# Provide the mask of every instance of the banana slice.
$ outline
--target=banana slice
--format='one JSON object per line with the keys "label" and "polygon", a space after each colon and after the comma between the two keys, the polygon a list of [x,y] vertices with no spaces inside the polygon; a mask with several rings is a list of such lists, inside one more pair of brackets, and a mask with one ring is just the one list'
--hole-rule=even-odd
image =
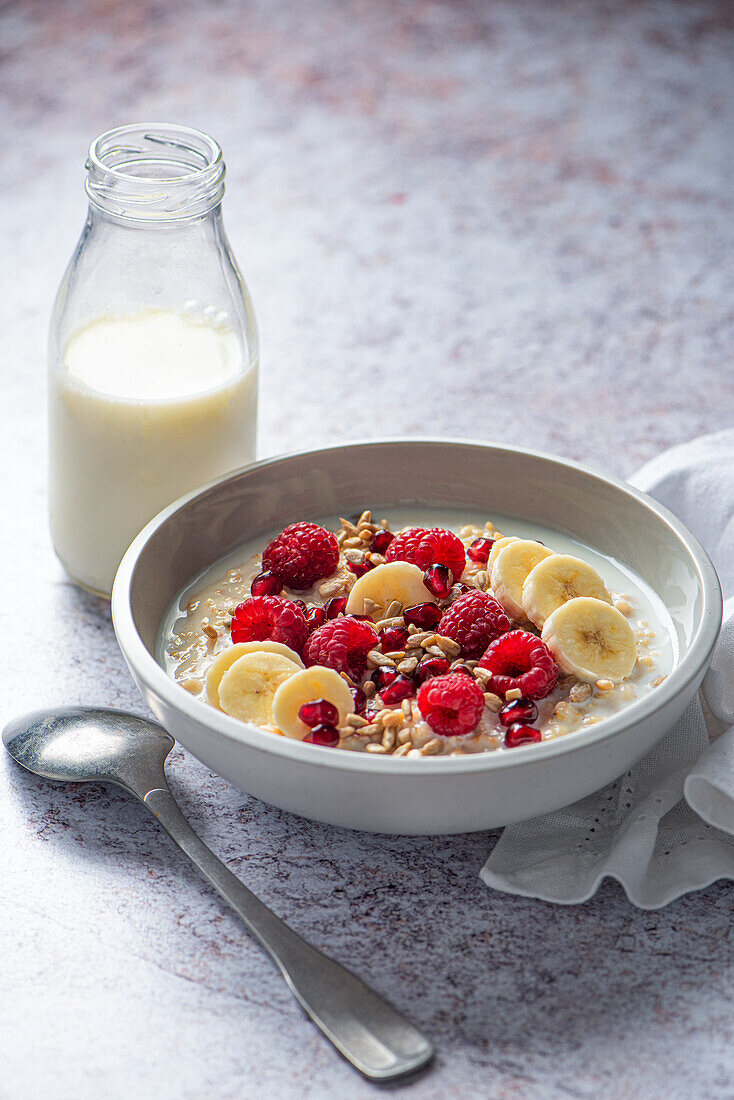
{"label": "banana slice", "polygon": [[517,621],[524,621],[525,615],[522,600],[523,585],[528,575],[541,560],[550,556],[552,552],[537,541],[515,538],[500,549],[491,568],[490,580],[492,591],[510,617]]}
{"label": "banana slice", "polygon": [[234,717],[260,726],[269,727],[274,726],[273,709],[274,697],[279,687],[292,676],[303,670],[301,666],[281,654],[262,649],[241,655],[223,675],[219,687],[219,705],[221,710]]}
{"label": "banana slice", "polygon": [[302,722],[298,715],[301,707],[306,703],[321,699],[326,699],[337,707],[339,714],[338,725],[343,725],[348,715],[354,712],[354,701],[347,684],[335,670],[322,666],[314,665],[295,674],[283,682],[278,689],[273,700],[273,717],[279,729],[289,737],[302,740],[309,731],[309,727]]}
{"label": "banana slice", "polygon": [[552,651],[561,671],[588,682],[603,678],[615,681],[623,680],[630,675],[636,660],[636,646],[634,632],[624,615],[612,605],[594,597],[583,596],[574,598],[558,607],[546,621],[542,631],[542,639]]}
{"label": "banana slice", "polygon": [[346,614],[365,614],[365,600],[371,601],[370,607],[377,604],[377,608],[368,612],[376,621],[384,617],[384,612],[390,603],[397,600],[405,607],[427,602],[436,602],[435,598],[428,590],[423,582],[423,573],[419,567],[404,561],[395,561],[378,566],[366,573],[356,581],[350,593],[346,607]]}
{"label": "banana slice", "polygon": [[504,536],[494,541],[488,559],[486,567],[488,574],[490,573],[496,559],[503,547],[511,542],[519,541],[518,536]]}
{"label": "banana slice", "polygon": [[553,554],[539,562],[527,576],[522,589],[522,604],[526,617],[539,628],[556,609],[573,598],[584,596],[592,597],[611,604],[612,598],[602,578],[595,569],[583,560],[571,555]]}
{"label": "banana slice", "polygon": [[208,702],[219,709],[219,686],[224,675],[237,659],[247,653],[262,651],[273,652],[287,658],[303,669],[303,662],[296,652],[283,644],[267,640],[233,644],[218,655],[209,669],[206,680],[206,692]]}

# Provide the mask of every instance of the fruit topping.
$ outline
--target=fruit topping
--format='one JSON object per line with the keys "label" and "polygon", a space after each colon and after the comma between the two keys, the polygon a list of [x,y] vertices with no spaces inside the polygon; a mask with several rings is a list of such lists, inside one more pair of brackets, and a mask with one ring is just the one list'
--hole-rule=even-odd
{"label": "fruit topping", "polygon": [[410,634],[406,628],[396,626],[384,629],[380,634],[380,646],[383,653],[395,652],[403,650]]}
{"label": "fruit topping", "polygon": [[303,611],[294,601],[278,596],[256,596],[248,598],[236,608],[230,625],[232,641],[236,643],[267,639],[284,644],[300,654],[308,636],[308,625]]}
{"label": "fruit topping", "polygon": [[608,679],[614,682],[625,679],[633,670],[637,656],[635,635],[627,619],[617,608],[590,596],[574,598],[563,604],[552,613],[543,626],[542,637],[555,656],[562,671],[590,683],[600,679]]}
{"label": "fruit topping", "polygon": [[592,597],[611,605],[612,598],[602,578],[594,568],[584,561],[571,555],[552,554],[539,562],[526,577],[522,590],[522,603],[526,617],[538,627],[542,627],[551,614],[563,604],[576,597]]}
{"label": "fruit topping", "polygon": [[430,600],[430,594],[424,583],[423,572],[416,566],[404,561],[395,561],[376,566],[359,578],[352,588],[347,603],[347,613],[351,615],[369,613],[378,619],[384,618],[388,607],[395,601],[399,602],[403,607]]}
{"label": "fruit topping", "polygon": [[437,599],[445,599],[449,594],[452,586],[453,580],[452,574],[448,566],[440,564],[436,564],[428,567],[424,574],[424,583],[426,587]]}
{"label": "fruit topping", "polygon": [[301,740],[306,739],[310,733],[310,739],[314,744],[333,744],[331,740],[319,740],[323,727],[327,726],[336,733],[336,727],[345,724],[348,715],[354,712],[353,698],[347,683],[334,669],[319,665],[298,671],[280,685],[272,701],[273,718],[278,728],[287,736]]}
{"label": "fruit topping", "polygon": [[441,617],[437,630],[441,635],[451,638],[461,646],[463,656],[469,659],[480,657],[491,642],[512,629],[512,624],[499,602],[491,596],[476,589],[470,589],[451,604]]}
{"label": "fruit topping", "polygon": [[331,597],[324,606],[327,619],[331,620],[345,613],[347,602],[347,597]]}
{"label": "fruit topping", "polygon": [[338,744],[339,738],[339,734],[337,729],[333,724],[323,723],[313,727],[307,735],[303,738],[304,742],[318,745],[326,747],[334,747]]}
{"label": "fruit topping", "polygon": [[404,560],[416,565],[423,570],[427,570],[431,565],[438,564],[445,565],[450,569],[454,580],[458,581],[464,571],[466,559],[463,543],[453,532],[440,528],[425,529],[416,527],[408,529],[397,535],[391,542],[385,555],[387,561]]}
{"label": "fruit topping", "polygon": [[505,737],[505,743],[507,747],[512,748],[531,743],[536,743],[542,741],[542,735],[540,730],[525,724],[518,723],[509,727],[506,732]]}
{"label": "fruit topping", "polygon": [[448,658],[433,656],[428,655],[420,661],[413,674],[416,680],[421,683],[432,677],[446,674],[449,670],[450,666],[450,662]]}
{"label": "fruit topping", "polygon": [[487,688],[503,698],[509,690],[520,690],[522,697],[541,700],[552,692],[558,677],[558,669],[552,654],[543,641],[527,631],[517,629],[503,635],[491,643],[477,666],[493,673]]}
{"label": "fruit topping", "polygon": [[253,580],[251,584],[251,593],[253,596],[274,595],[278,595],[282,590],[283,585],[279,577],[275,574],[266,570],[257,575]]}
{"label": "fruit topping", "polygon": [[413,680],[399,673],[388,685],[380,690],[380,697],[385,706],[397,706],[405,699],[415,695],[416,688]]}
{"label": "fruit topping", "polygon": [[352,695],[354,706],[354,712],[358,715],[364,715],[366,708],[366,702],[367,702],[365,693],[361,688],[354,686],[350,686],[349,689]]}
{"label": "fruit topping", "polygon": [[399,675],[395,669],[382,666],[374,670],[370,678],[374,684],[377,692],[379,693],[395,680]]}
{"label": "fruit topping", "polygon": [[268,545],[263,555],[263,569],[276,574],[285,586],[298,590],[307,589],[318,581],[330,576],[336,571],[339,560],[339,547],[335,535],[319,525],[309,522],[299,522],[289,526]]}
{"label": "fruit topping", "polygon": [[461,736],[474,730],[479,722],[485,704],[483,692],[474,679],[461,674],[451,673],[430,678],[422,684],[418,692],[418,707],[423,717],[434,732],[442,736]]}
{"label": "fruit topping", "polygon": [[303,723],[312,728],[323,723],[334,725],[338,722],[339,716],[337,707],[331,702],[323,697],[305,703],[299,708],[298,716]]}
{"label": "fruit topping", "polygon": [[484,537],[478,537],[472,541],[467,550],[467,556],[474,562],[478,564],[486,564],[495,540]]}
{"label": "fruit topping", "polygon": [[342,616],[324,624],[309,636],[304,649],[304,660],[307,666],[322,665],[345,673],[353,680],[358,680],[364,674],[368,652],[379,645],[379,635],[372,624],[349,616]]}
{"label": "fruit topping", "polygon": [[538,541],[509,537],[494,558],[494,552],[503,540],[497,540],[489,557],[491,589],[509,616],[516,621],[524,621],[526,617],[522,602],[523,584],[530,573],[542,559],[550,556],[552,552]]}
{"label": "fruit topping", "polygon": [[372,540],[370,548],[373,553],[385,555],[388,547],[395,537],[392,532],[385,530],[380,530],[375,535]]}
{"label": "fruit topping", "polygon": [[366,558],[364,558],[357,562],[347,562],[348,569],[356,576],[359,577],[363,576],[375,567],[374,563],[373,563]]}
{"label": "fruit topping", "polygon": [[438,624],[442,616],[442,611],[436,604],[428,603],[421,603],[416,605],[407,607],[403,613],[403,618],[407,624],[416,626],[422,630],[427,630],[434,629]]}
{"label": "fruit topping", "polygon": [[327,614],[325,608],[318,606],[312,606],[306,609],[305,616],[310,633],[324,624],[327,620]]}
{"label": "fruit topping", "polygon": [[507,703],[500,711],[498,716],[501,724],[507,728],[517,723],[526,724],[530,724],[537,720],[538,716],[538,709],[535,703],[531,699],[525,698],[520,698]]}

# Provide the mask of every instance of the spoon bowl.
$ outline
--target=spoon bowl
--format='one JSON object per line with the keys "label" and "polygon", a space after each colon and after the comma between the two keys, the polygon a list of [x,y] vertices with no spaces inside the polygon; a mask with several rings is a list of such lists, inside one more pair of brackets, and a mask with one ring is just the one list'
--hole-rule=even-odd
{"label": "spoon bowl", "polygon": [[115,783],[134,793],[138,793],[137,788],[162,770],[164,762],[174,745],[174,739],[159,725],[131,713],[89,707],[77,706],[30,713],[12,721],[4,728],[2,736],[6,749],[16,762],[29,771],[49,780],[68,782],[103,781]]}
{"label": "spoon bowl", "polygon": [[157,724],[127,712],[87,707],[67,707],[45,712],[35,712],[11,721],[3,731],[3,741],[12,758],[27,770],[48,780],[71,782],[113,782],[137,797],[234,910],[275,962],[292,993],[316,1025],[351,1064],[372,1081],[386,1082],[423,1068],[433,1057],[433,1044],[391,1006],[351,972],[310,945],[262,903],[205,845],[184,817],[167,784],[163,765],[175,741]]}

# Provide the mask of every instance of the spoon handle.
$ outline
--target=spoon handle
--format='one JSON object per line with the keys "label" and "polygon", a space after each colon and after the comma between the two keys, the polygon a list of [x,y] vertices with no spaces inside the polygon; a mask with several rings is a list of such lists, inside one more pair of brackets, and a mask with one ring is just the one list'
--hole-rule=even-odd
{"label": "spoon handle", "polygon": [[193,830],[169,790],[157,789],[148,792],[142,800],[176,843],[189,857],[214,887],[237,912],[247,927],[275,961],[291,991],[312,1020],[348,1061],[369,1079],[388,1081],[423,1067],[433,1056],[433,1046],[425,1036],[351,972],[307,943],[263,903],[214,855]]}

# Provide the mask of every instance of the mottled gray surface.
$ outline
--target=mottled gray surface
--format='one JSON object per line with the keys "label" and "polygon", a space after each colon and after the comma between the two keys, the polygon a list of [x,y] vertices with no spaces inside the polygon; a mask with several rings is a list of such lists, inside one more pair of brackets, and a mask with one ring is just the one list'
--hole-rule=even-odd
{"label": "mottled gray surface", "polygon": [[[732,9],[728,3],[367,2],[59,3],[27,0],[2,10],[2,332],[4,523],[2,555],[3,716],[46,703],[74,700],[140,708],[102,604],[69,586],[52,556],[45,525],[44,340],[51,299],[83,219],[82,166],[89,138],[111,125],[147,117],[193,123],[217,135],[230,162],[226,223],[257,303],[265,354],[260,453],[376,433],[451,434],[532,445],[625,474],[664,446],[732,423],[734,385],[730,366],[734,320]],[[488,892],[476,879],[492,837],[411,840],[350,834],[292,818],[244,796],[178,750],[170,763],[171,780],[191,820],[214,849],[300,931],[371,980],[435,1038],[440,1052],[433,1071],[394,1093],[411,1098],[727,1098],[734,1094],[734,964],[731,889],[716,886],[653,914],[634,911],[614,884],[585,906],[565,909]],[[259,951],[138,806],[112,790],[55,788],[20,774],[2,760],[0,813],[0,1096],[12,1098],[363,1098],[380,1091],[356,1078],[306,1022]]]}

